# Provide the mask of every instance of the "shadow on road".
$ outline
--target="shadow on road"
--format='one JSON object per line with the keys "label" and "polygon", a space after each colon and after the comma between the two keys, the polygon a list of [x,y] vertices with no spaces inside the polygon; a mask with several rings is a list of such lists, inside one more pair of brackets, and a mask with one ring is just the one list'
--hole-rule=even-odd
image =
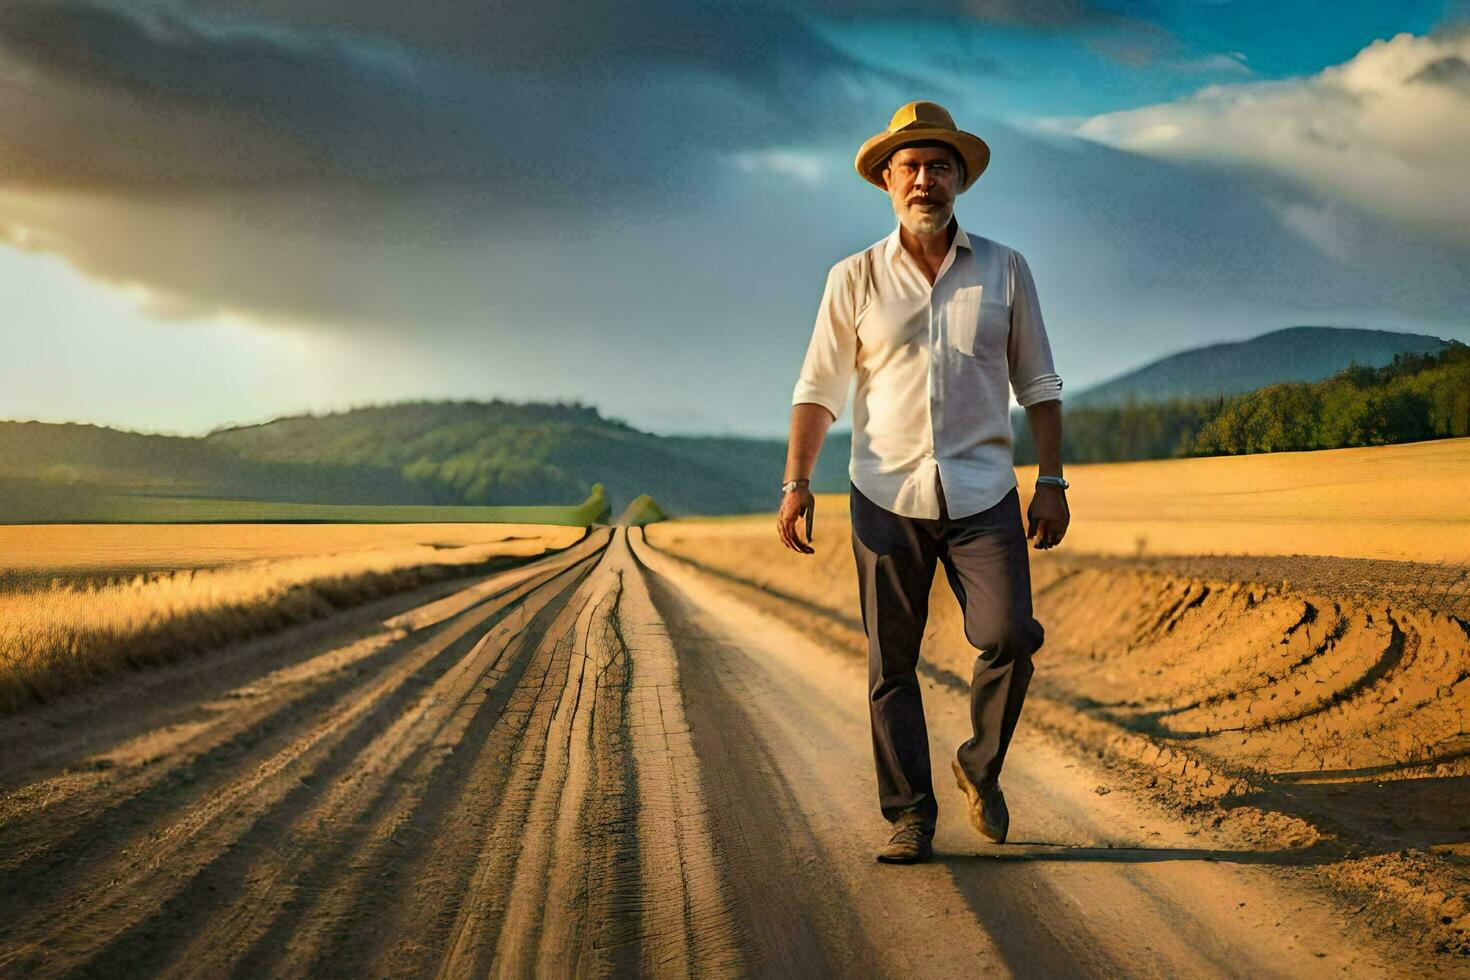
{"label": "shadow on road", "polygon": [[986,864],[1041,861],[1139,864],[1169,861],[1206,861],[1237,864],[1295,866],[1318,863],[1320,856],[1313,855],[1319,847],[1286,851],[1227,850],[1202,848],[1153,848],[1084,846],[1018,841],[996,848],[971,853],[951,854],[935,853],[935,860],[952,867],[977,866]]}

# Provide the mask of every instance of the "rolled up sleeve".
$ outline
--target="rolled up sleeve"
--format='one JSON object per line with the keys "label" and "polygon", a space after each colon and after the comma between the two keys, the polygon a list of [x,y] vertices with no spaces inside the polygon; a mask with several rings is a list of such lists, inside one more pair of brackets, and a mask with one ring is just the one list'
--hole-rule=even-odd
{"label": "rolled up sleeve", "polygon": [[1056,372],[1033,277],[1025,258],[1020,252],[1011,250],[1012,295],[1011,320],[1008,342],[1009,377],[1017,402],[1024,407],[1041,402],[1061,399],[1062,381]]}
{"label": "rolled up sleeve", "polygon": [[839,263],[830,270],[804,361],[793,393],[792,404],[815,403],[827,408],[836,420],[845,407],[855,363],[856,349],[855,305],[852,282],[844,263]]}

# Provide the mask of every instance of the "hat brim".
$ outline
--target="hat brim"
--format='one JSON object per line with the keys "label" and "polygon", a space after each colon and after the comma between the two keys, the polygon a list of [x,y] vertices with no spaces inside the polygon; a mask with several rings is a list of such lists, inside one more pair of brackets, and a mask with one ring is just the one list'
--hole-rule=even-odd
{"label": "hat brim", "polygon": [[952,146],[964,161],[966,179],[959,192],[967,191],[986,169],[990,160],[990,149],[984,139],[959,129],[914,127],[895,132],[884,131],[867,140],[860,149],[855,159],[855,169],[865,180],[886,191],[887,187],[882,177],[882,165],[890,154],[905,145],[922,141],[937,140]]}

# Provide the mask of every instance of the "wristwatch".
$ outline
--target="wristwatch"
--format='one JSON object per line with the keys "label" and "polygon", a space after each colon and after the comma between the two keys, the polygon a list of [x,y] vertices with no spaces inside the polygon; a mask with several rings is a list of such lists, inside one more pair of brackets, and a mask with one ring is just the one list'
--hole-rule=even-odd
{"label": "wristwatch", "polygon": [[810,479],[789,480],[781,485],[781,489],[783,493],[788,493],[800,487],[809,485]]}
{"label": "wristwatch", "polygon": [[1037,477],[1036,484],[1050,484],[1058,486],[1064,490],[1068,489],[1070,485],[1063,477],[1057,476],[1042,475]]}

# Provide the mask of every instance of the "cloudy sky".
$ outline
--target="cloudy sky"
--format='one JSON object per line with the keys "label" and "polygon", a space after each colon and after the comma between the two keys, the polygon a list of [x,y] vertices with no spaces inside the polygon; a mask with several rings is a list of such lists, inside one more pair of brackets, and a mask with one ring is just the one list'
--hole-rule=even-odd
{"label": "cloudy sky", "polygon": [[908,99],[934,98],[992,145],[992,165],[956,207],[965,228],[1023,251],[1035,275],[1059,373],[1073,392],[1168,352],[1302,323],[1409,330],[1470,341],[1470,3],[1422,0],[1375,4],[1164,0],[1128,5],[1076,0],[809,0],[797,3],[578,0],[552,5],[384,0],[0,0],[0,290],[5,298],[0,418],[98,422],[144,431],[198,433],[221,424],[413,398],[579,400],[652,432],[781,434],[827,268],[892,230],[889,201],[852,171],[855,149]]}

